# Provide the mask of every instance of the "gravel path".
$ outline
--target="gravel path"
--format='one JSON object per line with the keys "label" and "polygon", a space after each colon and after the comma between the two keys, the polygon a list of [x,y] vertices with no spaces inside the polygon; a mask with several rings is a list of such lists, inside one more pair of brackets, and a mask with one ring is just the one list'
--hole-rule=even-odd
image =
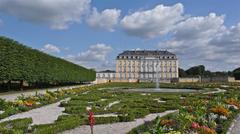
{"label": "gravel path", "polygon": [[[65,114],[62,112],[66,109],[62,107],[59,107],[61,100],[60,102],[44,106],[40,108],[35,109],[25,112],[13,115],[9,117],[5,118],[1,120],[0,121],[1,122],[17,119],[28,118],[32,118],[33,120],[33,121],[32,125],[39,124],[45,124],[54,123],[55,120],[57,120],[58,116]],[[68,98],[64,100],[61,101],[65,101],[69,100],[69,98]]]}
{"label": "gravel path", "polygon": [[47,89],[49,91],[65,90],[76,88],[78,88],[84,86],[89,86],[87,85],[78,85],[76,86],[70,86],[62,87],[52,88],[37,90],[26,91],[20,92],[11,92],[3,94],[0,94],[0,98],[2,99],[6,99],[8,101],[13,101],[19,96],[22,94],[27,95],[25,96],[33,95],[37,92],[41,94],[41,93],[45,93]]}
{"label": "gravel path", "polygon": [[[161,117],[166,115],[170,113],[176,112],[176,110],[171,110],[173,111],[166,111],[162,113],[154,114],[150,114],[145,117],[146,118],[138,119],[134,120],[136,121],[128,122],[123,122],[110,124],[96,125],[95,124],[93,131],[94,129],[94,134],[125,134],[130,131],[134,128],[140,125],[144,124],[145,121],[150,121],[154,120],[157,116],[160,116]],[[86,125],[84,125],[77,128],[70,130],[66,131],[60,134],[90,134],[90,127]]]}
{"label": "gravel path", "polygon": [[112,107],[114,105],[120,103],[120,101],[114,101],[114,102],[107,104],[109,105],[105,107],[104,110],[108,110],[107,109]]}
{"label": "gravel path", "polygon": [[240,134],[240,115],[238,115],[238,116],[229,129],[230,130],[226,133],[229,134]]}
{"label": "gravel path", "polygon": [[204,94],[214,94],[224,92],[225,92],[227,91],[219,88],[215,88],[218,90],[216,91],[211,91],[203,93]]}

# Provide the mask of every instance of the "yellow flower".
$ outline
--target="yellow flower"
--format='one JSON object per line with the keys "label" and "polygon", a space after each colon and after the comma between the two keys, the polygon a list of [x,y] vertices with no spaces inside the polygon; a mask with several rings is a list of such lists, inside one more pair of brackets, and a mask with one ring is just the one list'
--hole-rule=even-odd
{"label": "yellow flower", "polygon": [[232,99],[227,99],[225,102],[230,105],[233,105],[239,108],[240,108],[240,102],[235,99],[231,98]]}
{"label": "yellow flower", "polygon": [[228,117],[230,115],[230,111],[222,106],[216,106],[218,107],[211,108],[210,111],[216,114],[221,115]]}

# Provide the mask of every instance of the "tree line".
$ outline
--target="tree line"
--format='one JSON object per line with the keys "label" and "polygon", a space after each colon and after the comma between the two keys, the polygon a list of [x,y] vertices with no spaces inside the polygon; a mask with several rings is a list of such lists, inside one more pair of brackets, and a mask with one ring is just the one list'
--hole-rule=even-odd
{"label": "tree line", "polygon": [[236,80],[240,80],[240,68],[235,69],[232,71],[228,71],[226,72],[222,71],[212,72],[208,70],[205,70],[205,66],[203,65],[197,65],[199,66],[195,66],[188,68],[190,69],[185,70],[181,68],[179,68],[179,77],[195,77],[199,76],[206,77],[226,77],[228,76],[235,77]]}
{"label": "tree line", "polygon": [[52,84],[56,85],[66,83],[75,83],[91,81],[95,80],[96,74],[95,70],[88,69],[70,62],[63,59],[52,56],[42,52],[38,50],[27,47],[16,41],[5,37],[0,37],[0,82],[4,85],[6,81],[10,85],[12,81],[19,81],[21,86],[23,85],[23,81],[35,85]]}

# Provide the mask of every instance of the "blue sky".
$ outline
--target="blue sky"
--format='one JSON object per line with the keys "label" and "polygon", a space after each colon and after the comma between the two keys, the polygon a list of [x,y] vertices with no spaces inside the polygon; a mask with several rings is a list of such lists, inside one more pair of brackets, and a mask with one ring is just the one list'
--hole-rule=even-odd
{"label": "blue sky", "polygon": [[[36,0],[35,3],[30,0],[0,0],[0,35],[12,38],[28,46],[45,52],[55,56],[61,57],[81,65],[99,70],[108,69],[114,69],[115,63],[115,58],[117,54],[125,50],[132,49],[166,49],[177,54],[180,61],[180,66],[185,69],[193,65],[204,64],[209,70],[231,70],[240,66],[239,56],[240,40],[240,17],[239,10],[240,1],[236,0],[229,1],[225,0],[203,0],[199,1],[187,0],[178,1],[174,0],[121,0],[117,1],[113,0],[69,0],[69,2],[62,0],[49,0],[49,2],[42,0]],[[133,20],[136,24],[132,23]]]}

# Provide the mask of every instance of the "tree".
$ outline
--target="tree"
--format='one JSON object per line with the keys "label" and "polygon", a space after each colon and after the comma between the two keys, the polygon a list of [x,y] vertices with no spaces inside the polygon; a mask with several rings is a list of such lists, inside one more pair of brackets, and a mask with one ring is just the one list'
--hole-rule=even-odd
{"label": "tree", "polygon": [[200,76],[198,75],[203,76],[205,71],[205,67],[203,65],[200,65],[192,67],[187,70],[186,69],[186,73],[190,76]]}
{"label": "tree", "polygon": [[178,68],[179,73],[179,77],[187,77],[187,74],[184,69],[180,68]]}
{"label": "tree", "polygon": [[233,76],[234,76],[236,80],[240,80],[240,67],[236,69],[233,71]]}

